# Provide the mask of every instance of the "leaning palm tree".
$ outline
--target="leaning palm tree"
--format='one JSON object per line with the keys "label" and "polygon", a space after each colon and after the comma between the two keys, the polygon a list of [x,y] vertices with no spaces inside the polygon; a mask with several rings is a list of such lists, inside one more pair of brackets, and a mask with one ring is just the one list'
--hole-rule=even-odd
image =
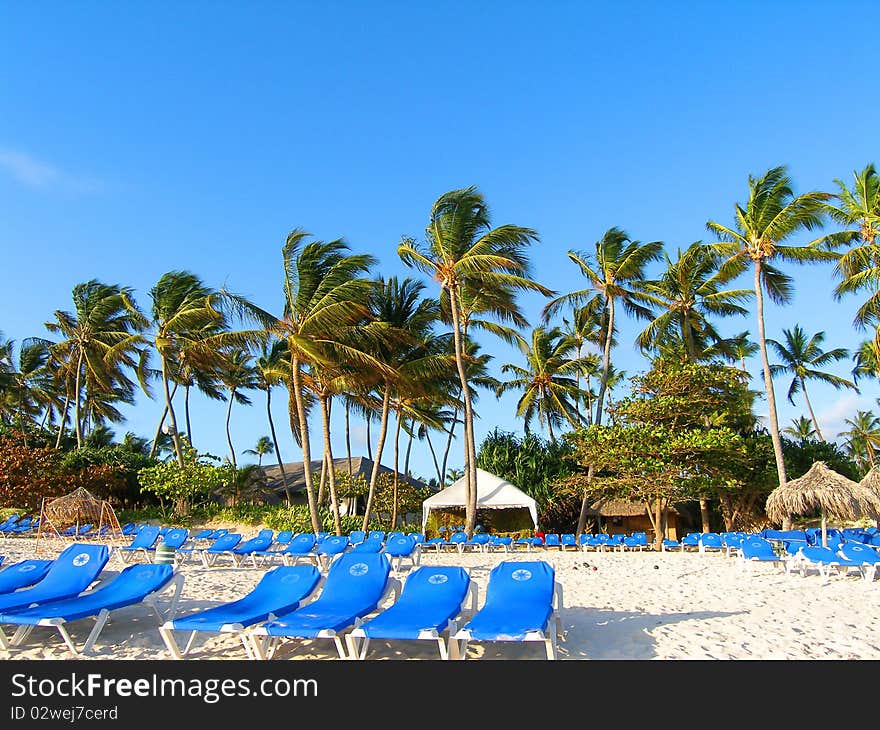
{"label": "leaning palm tree", "polygon": [[719,271],[717,259],[701,241],[696,241],[684,250],[678,249],[675,260],[664,252],[665,268],[658,279],[646,281],[643,286],[645,297],[659,311],[637,338],[637,344],[645,351],[656,349],[666,340],[674,337],[683,344],[685,357],[691,361],[704,359],[707,348],[723,340],[711,321],[712,317],[727,317],[747,314],[747,310],[741,304],[754,295],[751,290],[726,287],[731,278],[730,272]]}
{"label": "leaning palm tree", "polygon": [[800,231],[817,229],[822,226],[824,213],[823,206],[830,198],[829,193],[811,192],[795,195],[785,166],[770,168],[762,177],[748,176],[749,196],[745,205],[735,204],[733,226],[726,226],[711,220],[707,222],[707,229],[718,236],[719,242],[711,244],[713,251],[725,260],[721,270],[735,274],[744,273],[751,264],[753,272],[758,334],[769,413],[769,423],[779,483],[783,486],[787,480],[780,436],[775,396],[767,351],[764,316],[764,291],[775,302],[781,304],[791,301],[792,279],[775,265],[776,260],[803,263],[837,258],[833,253],[819,249],[816,242],[803,246],[782,245],[785,241]]}
{"label": "leaning palm tree", "polygon": [[770,365],[771,375],[791,375],[792,379],[787,394],[788,401],[794,405],[794,396],[799,392],[803,392],[805,402],[819,439],[825,441],[823,436],[809,398],[806,386],[807,380],[813,380],[832,385],[836,390],[844,387],[859,390],[854,383],[845,378],[817,369],[849,357],[849,351],[844,348],[837,348],[827,351],[821,349],[826,334],[820,331],[808,338],[804,330],[798,324],[791,330],[783,329],[784,343],[770,338],[766,342],[773,347],[782,363]]}
{"label": "leaning palm tree", "polygon": [[[83,445],[83,411],[89,393],[112,393],[117,387],[127,391],[132,384],[125,371],[134,369],[141,377],[144,373],[138,366],[143,361],[140,334],[146,327],[146,320],[134,301],[131,289],[113,284],[108,285],[93,279],[73,287],[74,312],[56,310],[54,320],[44,323],[47,330],[63,338],[50,348],[57,359],[71,364],[73,377],[74,425],[78,449]],[[142,387],[147,388],[145,378],[140,377]]]}
{"label": "leaning palm tree", "polygon": [[[597,296],[607,312],[604,334],[602,372],[610,373],[611,353],[618,304],[633,317],[644,319],[650,319],[649,300],[643,290],[647,265],[661,256],[663,245],[661,241],[642,243],[631,239],[621,228],[614,227],[607,230],[595,244],[593,256],[569,250],[568,258],[576,264],[588,283],[586,288],[563,295],[554,299],[545,306],[543,313],[545,321],[564,306],[584,306]],[[603,377],[599,385],[594,423],[601,426],[605,398],[608,386],[607,379]]]}
{"label": "leaning palm tree", "polygon": [[869,411],[859,410],[853,418],[843,421],[851,428],[837,435],[844,438],[847,452],[859,465],[864,470],[876,467],[876,454],[880,447],[880,418]]}
{"label": "leaning palm tree", "polygon": [[352,254],[347,243],[340,239],[331,241],[307,240],[312,235],[303,230],[294,228],[288,235],[282,248],[284,307],[284,313],[274,326],[275,333],[286,342],[290,364],[290,412],[291,431],[300,444],[303,456],[304,480],[313,530],[317,533],[321,530],[311,471],[311,452],[309,440],[307,399],[305,391],[303,367],[313,363],[322,364],[342,361],[363,366],[372,366],[380,373],[385,367],[364,350],[347,344],[351,329],[363,322],[368,316],[366,302],[373,284],[364,276],[376,260],[368,254]]}
{"label": "leaning palm tree", "polygon": [[289,487],[272,415],[271,398],[273,388],[290,380],[289,360],[287,348],[285,341],[273,338],[263,344],[259,356],[255,359],[254,366],[257,387],[266,392],[266,414],[271,436],[271,450],[264,453],[275,453],[285,493],[286,505],[290,506],[292,497]]}
{"label": "leaning palm tree", "polygon": [[801,442],[804,442],[816,438],[817,432],[814,427],[814,423],[811,419],[803,416],[791,420],[791,426],[781,429],[783,433]]}
{"label": "leaning palm tree", "polygon": [[243,391],[257,389],[258,381],[252,365],[252,355],[246,350],[235,348],[231,348],[218,353],[219,359],[217,370],[217,379],[228,391],[227,400],[228,402],[225,423],[227,441],[230,451],[230,460],[234,474],[237,469],[237,463],[235,451],[231,436],[230,425],[233,404],[250,405],[252,401]]}
{"label": "leaning palm tree", "polygon": [[464,406],[466,493],[466,533],[471,536],[476,524],[476,447],[474,433],[474,416],[465,361],[466,339],[462,321],[464,303],[476,291],[494,291],[498,302],[497,292],[507,292],[506,303],[501,309],[508,311],[516,307],[514,292],[533,291],[549,296],[550,290],[531,279],[526,251],[529,245],[538,241],[538,234],[532,229],[510,224],[492,228],[487,203],[475,186],[447,192],[434,202],[425,232],[425,246],[406,236],[397,250],[404,263],[428,274],[441,286],[441,296],[448,296],[456,363]]}
{"label": "leaning palm tree", "polygon": [[531,421],[536,417],[541,425],[547,428],[551,443],[556,443],[554,424],[558,429],[565,420],[576,430],[579,425],[575,416],[575,402],[579,394],[576,380],[572,376],[581,368],[581,363],[573,356],[576,352],[576,341],[557,327],[548,329],[537,327],[533,331],[530,344],[521,349],[526,359],[526,367],[508,363],[502,365],[501,372],[514,375],[511,379],[500,383],[495,392],[499,397],[507,392],[513,391],[521,394],[517,406],[517,416],[523,419],[526,434],[530,433]]}

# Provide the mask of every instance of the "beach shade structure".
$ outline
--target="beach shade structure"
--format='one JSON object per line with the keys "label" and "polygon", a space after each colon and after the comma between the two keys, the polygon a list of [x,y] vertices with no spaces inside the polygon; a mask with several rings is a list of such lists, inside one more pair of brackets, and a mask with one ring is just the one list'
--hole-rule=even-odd
{"label": "beach shade structure", "polygon": [[[87,490],[81,487],[64,496],[43,499],[38,522],[36,550],[39,551],[41,538],[77,537],[80,533],[80,528],[85,525],[90,525],[96,530],[92,539],[104,540],[115,546],[124,535],[112,505],[106,500],[97,499]],[[70,528],[74,529],[65,535]]]}
{"label": "beach shade structure", "polygon": [[[477,605],[477,588],[470,580],[469,573],[464,568],[447,566],[421,566],[408,574],[399,598],[389,607],[350,631],[346,637],[350,658],[364,660],[367,655],[371,638],[392,641],[407,641],[426,640],[435,642],[438,646],[441,660],[449,658],[445,635],[457,631],[457,618],[467,611],[467,616],[475,613]],[[456,649],[458,644],[453,644],[451,648]]]}
{"label": "beach shade structure", "polygon": [[880,516],[880,495],[831,469],[823,461],[816,461],[804,475],[773,490],[767,498],[765,509],[769,518],[776,522],[781,522],[790,515],[803,515],[821,512],[822,547],[827,547],[827,517],[844,520],[854,520],[866,516],[876,519]]}
{"label": "beach shade structure", "polygon": [[561,631],[562,585],[556,580],[554,568],[547,561],[502,561],[489,574],[485,603],[462,628],[451,634],[449,656],[465,660],[468,642],[542,642],[545,646],[547,658],[553,660],[557,659],[557,636]]}
{"label": "beach shade structure", "polygon": [[[880,495],[880,469],[872,466],[859,483],[859,485],[879,495]],[[875,518],[875,527],[880,527],[880,518]]]}
{"label": "beach shade structure", "polygon": [[[17,625],[14,635],[9,639],[0,628],[0,647],[9,652],[11,647],[19,645],[35,627],[52,627],[58,630],[68,648],[75,654],[89,654],[113,611],[138,604],[146,604],[155,612],[160,624],[167,618],[173,618],[183,582],[183,574],[176,574],[171,564],[141,564],[127,566],[116,577],[93,590],[62,600],[56,600],[30,607],[0,612],[0,625]],[[67,629],[65,624],[91,617],[96,621],[82,648],[77,646]],[[174,589],[168,614],[164,617],[157,604],[158,596],[170,588]]]}
{"label": "beach shade structure", "polygon": [[[527,513],[534,528],[537,529],[537,506],[534,499],[508,481],[488,472],[477,468],[476,502],[477,511],[488,510],[518,510]],[[467,497],[467,481],[465,475],[448,487],[440,491],[423,501],[422,506],[422,531],[425,532],[430,512],[434,510],[455,509],[465,509]]]}
{"label": "beach shade structure", "polygon": [[0,571],[0,595],[13,592],[32,585],[41,580],[47,573],[53,561],[48,559],[28,559],[7,566]]}
{"label": "beach shade structure", "polygon": [[[191,650],[195,639],[199,633],[226,634],[238,635],[241,640],[248,658],[256,659],[245,631],[252,626],[284,615],[296,609],[310,597],[321,579],[321,574],[317,567],[312,565],[295,565],[291,566],[278,566],[266,572],[254,588],[248,593],[239,599],[198,611],[164,623],[160,629],[160,634],[169,652],[174,659],[183,659]],[[174,635],[174,631],[189,632],[189,637],[181,649]]]}

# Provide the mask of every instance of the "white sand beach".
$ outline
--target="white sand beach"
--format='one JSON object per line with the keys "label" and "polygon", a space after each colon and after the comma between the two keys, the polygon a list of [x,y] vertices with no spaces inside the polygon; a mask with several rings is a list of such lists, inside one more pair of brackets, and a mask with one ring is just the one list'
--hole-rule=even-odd
{"label": "white sand beach", "polygon": [[[829,659],[880,659],[880,578],[870,583],[856,576],[786,575],[771,565],[755,565],[751,574],[741,571],[738,560],[718,553],[593,553],[540,550],[534,552],[438,554],[431,550],[424,552],[421,563],[459,565],[467,568],[478,587],[478,605],[482,605],[489,570],[503,560],[545,560],[553,566],[563,589],[562,628],[558,651],[560,660],[736,659],[769,660]],[[157,631],[156,617],[143,605],[115,611],[96,645],[93,656],[79,658],[152,660],[170,658]],[[196,560],[180,566],[185,578],[178,615],[239,598],[253,587],[268,568],[218,566],[206,569]],[[56,630],[37,628],[11,656],[22,659],[59,659],[71,657]],[[543,643],[468,645],[467,659],[545,659]],[[367,661],[389,659],[440,659],[433,642],[373,642]],[[232,636],[207,635],[197,640],[189,660],[245,659],[241,644]],[[275,660],[337,658],[332,640],[283,644]],[[34,555],[34,541],[23,537],[0,544],[4,565]],[[82,643],[92,626],[90,619],[69,625],[73,639]],[[110,577],[121,569],[119,562],[112,557],[102,576]]]}

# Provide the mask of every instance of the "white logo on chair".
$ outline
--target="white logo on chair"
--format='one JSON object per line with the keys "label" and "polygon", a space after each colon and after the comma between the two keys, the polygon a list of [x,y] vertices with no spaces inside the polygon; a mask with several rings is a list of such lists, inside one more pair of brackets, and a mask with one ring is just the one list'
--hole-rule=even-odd
{"label": "white logo on chair", "polygon": [[442,584],[448,582],[448,577],[443,574],[435,574],[428,577],[428,582],[432,584]]}
{"label": "white logo on chair", "polygon": [[519,581],[526,581],[531,579],[532,575],[531,571],[524,569],[518,569],[513,571],[511,575],[512,579]]}
{"label": "white logo on chair", "polygon": [[35,570],[37,566],[34,564],[27,564],[20,567],[19,572],[29,572]]}
{"label": "white logo on chair", "polygon": [[352,576],[361,576],[367,574],[369,570],[369,568],[367,564],[360,562],[361,563],[356,563],[350,567],[349,572]]}
{"label": "white logo on chair", "polygon": [[296,582],[300,580],[300,574],[293,573],[282,576],[282,577],[280,582],[285,583],[291,583]]}
{"label": "white logo on chair", "polygon": [[90,556],[86,553],[80,553],[72,559],[72,564],[76,567],[80,567],[87,564],[90,560]]}

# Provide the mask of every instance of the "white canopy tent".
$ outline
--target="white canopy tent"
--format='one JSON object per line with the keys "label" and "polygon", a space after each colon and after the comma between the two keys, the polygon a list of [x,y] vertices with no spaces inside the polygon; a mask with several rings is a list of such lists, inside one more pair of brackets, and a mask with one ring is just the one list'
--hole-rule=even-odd
{"label": "white canopy tent", "polygon": [[[509,482],[481,469],[477,469],[477,509],[527,508],[537,529],[537,508],[535,500]],[[465,508],[467,495],[466,477],[463,476],[450,486],[423,501],[423,513],[422,530],[426,528],[429,512],[433,509],[453,507]]]}

